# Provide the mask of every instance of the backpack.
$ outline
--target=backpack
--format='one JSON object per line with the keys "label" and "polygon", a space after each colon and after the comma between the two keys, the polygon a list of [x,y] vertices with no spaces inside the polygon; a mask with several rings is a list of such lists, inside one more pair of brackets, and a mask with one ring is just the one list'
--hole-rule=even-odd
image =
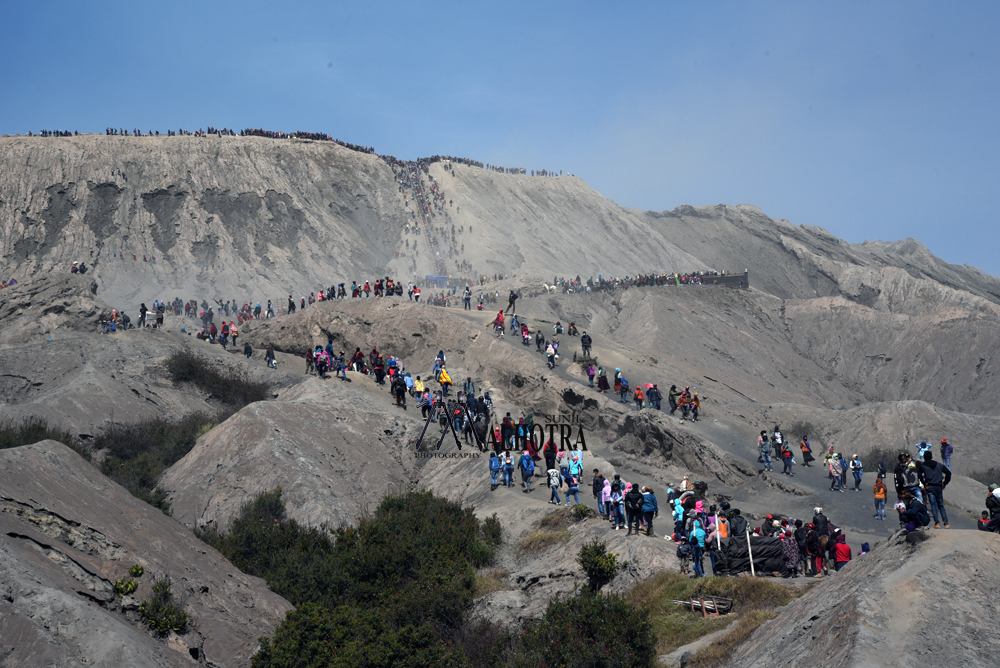
{"label": "backpack", "polygon": [[690,557],[693,551],[691,544],[686,542],[683,542],[678,545],[676,552],[677,558],[686,558]]}
{"label": "backpack", "polygon": [[902,475],[903,487],[914,487],[918,485],[918,480],[915,468],[914,470],[907,467],[903,471]]}
{"label": "backpack", "polygon": [[730,531],[730,536],[737,537],[741,537],[746,533],[748,526],[747,520],[742,515],[735,515],[729,519]]}
{"label": "backpack", "polygon": [[521,468],[527,473],[534,473],[535,467],[533,460],[530,456],[525,456],[522,460]]}
{"label": "backpack", "polygon": [[770,454],[772,451],[771,441],[767,440],[761,440],[760,451],[763,454]]}
{"label": "backpack", "polygon": [[623,490],[623,486],[620,480],[616,480],[611,483],[611,492],[614,493]]}

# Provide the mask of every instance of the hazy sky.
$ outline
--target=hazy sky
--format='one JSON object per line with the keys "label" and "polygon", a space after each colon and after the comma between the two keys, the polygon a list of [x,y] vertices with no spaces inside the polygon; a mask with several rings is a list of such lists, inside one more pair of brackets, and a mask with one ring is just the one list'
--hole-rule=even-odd
{"label": "hazy sky", "polygon": [[997,182],[1000,141],[1000,2],[731,2],[490,2],[175,2],[166,3],[6,2],[0,15],[0,134],[55,129],[102,131],[108,126],[149,129],[220,127],[318,131],[404,158],[446,153],[497,164],[575,173],[604,195],[625,206],[663,211],[681,204],[753,203],[773,217],[826,228],[846,240],[916,238],[949,262],[973,264],[1000,276],[999,231],[989,190]]}

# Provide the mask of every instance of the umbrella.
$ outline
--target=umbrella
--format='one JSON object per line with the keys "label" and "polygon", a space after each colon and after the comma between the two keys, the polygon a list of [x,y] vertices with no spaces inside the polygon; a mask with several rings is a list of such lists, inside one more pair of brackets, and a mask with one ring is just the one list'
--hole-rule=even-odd
{"label": "umbrella", "polygon": [[642,386],[645,388],[652,388],[654,384],[648,383]]}

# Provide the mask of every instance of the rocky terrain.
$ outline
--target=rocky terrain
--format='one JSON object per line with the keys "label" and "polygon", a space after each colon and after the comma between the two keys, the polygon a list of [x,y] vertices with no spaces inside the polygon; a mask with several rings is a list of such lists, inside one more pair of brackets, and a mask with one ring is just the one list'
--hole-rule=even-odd
{"label": "rocky terrain", "polygon": [[[186,666],[198,663],[216,666],[248,666],[259,636],[270,632],[292,606],[266,588],[262,580],[243,574],[171,518],[131,496],[62,444],[47,441],[0,452],[0,632],[0,666],[81,666],[85,665]],[[189,631],[160,640],[153,637],[138,620],[139,601],[149,596],[152,581],[167,578],[171,581],[171,591],[189,617]],[[136,563],[144,568],[137,591],[121,597],[112,589],[116,579],[129,577],[129,568]]]}
{"label": "rocky terrain", "polygon": [[[756,666],[909,666],[916,656],[924,666],[992,665],[999,645],[990,628],[998,612],[995,594],[1000,574],[1000,540],[995,533],[961,532],[946,535],[920,532],[907,536],[901,531],[869,554],[852,562],[835,578],[823,582],[784,608],[776,618],[760,627],[727,665],[733,668]],[[950,628],[961,633],[961,642],[942,633],[941,621],[950,620]]]}
{"label": "rocky terrain", "polygon": [[[305,350],[331,340],[338,351],[380,349],[426,379],[439,349],[456,384],[468,377],[492,395],[498,415],[573,416],[586,431],[584,504],[594,507],[588,484],[592,468],[659,489],[686,476],[709,483],[712,500],[730,500],[754,521],[772,512],[806,518],[818,504],[844,529],[853,548],[881,541],[879,548],[789,607],[751,639],[752,654],[734,656],[733,665],[778,661],[767,639],[803,639],[810,622],[838,647],[811,640],[787,659],[805,667],[835,655],[837,665],[867,665],[863,649],[896,642],[885,631],[925,622],[923,609],[971,617],[992,611],[979,595],[897,612],[890,597],[929,579],[928,593],[980,582],[983,592],[997,591],[986,572],[993,538],[966,531],[981,508],[986,486],[964,476],[1000,464],[995,437],[1000,386],[992,366],[1000,307],[1000,280],[974,268],[946,264],[913,240],[848,244],[822,230],[774,220],[753,206],[682,207],[665,213],[631,211],[603,198],[576,177],[532,178],[433,162],[421,179],[442,189],[464,251],[444,255],[451,274],[462,260],[484,274],[508,274],[474,291],[525,290],[516,307],[521,320],[551,336],[553,323],[574,322],[594,338],[594,353],[610,375],[619,367],[630,381],[698,390],[705,412],[698,423],[632,405],[589,388],[574,337],[563,336],[559,364],[550,372],[534,346],[496,337],[487,325],[494,313],[441,308],[398,298],[334,301],[241,327],[241,339],[254,347],[252,359],[192,337],[197,321],[168,315],[164,328],[100,334],[99,323],[115,306],[137,316],[138,302],[163,298],[283,302],[334,283],[391,275],[405,280],[437,272],[427,236],[406,233],[413,212],[389,163],[331,143],[232,137],[132,137],[0,138],[0,240],[1,272],[20,284],[0,291],[0,421],[38,415],[88,443],[111,423],[215,412],[220,406],[197,388],[171,382],[163,364],[174,351],[193,351],[213,366],[272,383],[269,400],[248,405],[208,432],[158,480],[174,511],[171,518],[131,497],[66,448],[50,442],[2,451],[0,568],[7,598],[0,602],[0,664],[245,665],[258,636],[270,634],[289,606],[194,538],[188,529],[224,528],[254,495],[281,486],[289,517],[307,525],[336,527],[362,517],[389,490],[425,488],[500,518],[505,534],[495,590],[476,602],[476,615],[512,626],[539,616],[554,593],[571,591],[584,581],[574,557],[583,543],[598,536],[631,565],[608,589],[623,591],[660,570],[677,568],[664,507],[655,538],[627,539],[598,520],[554,515],[546,491],[489,490],[486,459],[447,436],[431,458],[413,448],[424,426],[413,400],[404,412],[372,378],[350,372],[350,382],[305,375]],[[892,535],[896,524],[872,519],[869,471],[861,493],[830,493],[822,470],[796,468],[795,478],[760,473],[754,448],[757,432],[778,424],[795,440],[808,431],[817,457],[830,446],[848,455],[883,448],[912,451],[921,438],[954,442],[956,478],[947,491],[954,536],[911,545]],[[170,575],[194,623],[190,633],[157,639],[137,624],[133,602],[111,596],[109,584],[135,562],[157,577]],[[546,290],[553,278],[711,269],[749,270],[751,288],[652,287],[585,295]],[[975,642],[963,657],[982,664],[987,644]],[[523,548],[537,533],[556,534],[536,550]],[[263,364],[265,344],[277,349],[278,369]],[[66,273],[74,259],[93,267],[85,276]],[[892,656],[938,655],[894,646]],[[435,446],[442,432],[431,425],[424,448]]]}

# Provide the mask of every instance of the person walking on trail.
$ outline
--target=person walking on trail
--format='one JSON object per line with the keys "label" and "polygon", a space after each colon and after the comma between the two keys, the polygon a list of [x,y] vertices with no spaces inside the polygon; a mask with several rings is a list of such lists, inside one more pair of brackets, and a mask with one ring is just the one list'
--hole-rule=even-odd
{"label": "person walking on trail", "polygon": [[502,467],[501,461],[497,453],[494,450],[491,454],[489,461],[489,467],[491,479],[491,492],[495,490],[498,486],[498,477]]}
{"label": "person walking on trail", "polygon": [[681,392],[677,390],[677,385],[672,385],[668,393],[668,402],[670,406],[670,415],[673,415],[676,410],[678,405],[677,400],[681,393]]}
{"label": "person walking on trail", "polygon": [[701,402],[699,397],[698,392],[694,392],[690,401],[690,404],[694,423],[699,421],[699,415],[701,411]]}
{"label": "person walking on trail", "polygon": [[509,294],[508,304],[504,312],[512,312],[516,313],[515,304],[518,298],[518,294],[512,289]]}
{"label": "person walking on trail", "polygon": [[641,410],[645,397],[642,391],[641,386],[637,386],[633,398],[636,406],[636,410]]}
{"label": "person walking on trail", "polygon": [[801,466],[806,467],[811,467],[809,462],[814,461],[811,447],[808,440],[808,435],[804,434],[800,443],[800,447],[802,454],[802,462]]}
{"label": "person walking on trail", "polygon": [[885,520],[885,504],[887,496],[887,488],[882,479],[881,478],[877,478],[873,488],[875,507],[876,514],[875,512],[874,518],[881,520]]}
{"label": "person walking on trail", "polygon": [[951,471],[951,458],[953,451],[953,446],[945,439],[941,439],[940,450],[941,461],[948,470]]}
{"label": "person walking on trail", "polygon": [[586,371],[588,378],[590,387],[594,387],[594,377],[596,373],[596,370],[592,363],[587,367]]}
{"label": "person walking on trail", "polygon": [[638,486],[631,483],[626,483],[626,490],[623,500],[625,511],[628,531],[626,537],[633,535],[633,524],[635,528],[635,534],[638,535],[640,521],[644,499],[640,491]]}
{"label": "person walking on trail", "polygon": [[598,391],[602,394],[606,393],[610,389],[609,384],[607,380],[607,374],[603,366],[598,366]]}
{"label": "person walking on trail", "polygon": [[780,453],[783,464],[783,469],[782,473],[789,476],[793,476],[792,470],[793,458],[793,454],[790,445],[787,441],[783,441],[780,446]]}
{"label": "person walking on trail", "polygon": [[592,339],[585,330],[582,334],[580,342],[581,342],[582,350],[584,358],[589,358],[591,354]]}
{"label": "person walking on trail", "polygon": [[570,506],[569,499],[573,495],[576,505],[580,505],[579,494],[579,483],[580,479],[579,474],[574,474],[572,465],[569,467],[565,467],[560,471],[567,485],[566,498],[566,506]]}
{"label": "person walking on trail", "polygon": [[838,491],[843,492],[842,485],[842,481],[840,463],[840,458],[835,456],[828,460],[828,464],[831,481],[830,491]]}
{"label": "person walking on trail", "polygon": [[773,467],[771,461],[772,448],[771,443],[766,434],[766,432],[762,431],[758,442],[760,463],[764,466],[763,470],[773,472]]}
{"label": "person walking on trail", "polygon": [[926,494],[929,508],[933,516],[935,529],[941,528],[941,521],[946,529],[950,528],[949,522],[943,501],[943,491],[951,480],[951,472],[944,464],[934,461],[932,453],[928,450],[924,454],[924,462],[920,474],[920,480],[923,484]]}
{"label": "person walking on trail", "polygon": [[512,454],[509,450],[505,450],[503,454],[503,478],[505,487],[513,487],[513,476],[514,464]]}
{"label": "person walking on trail", "polygon": [[249,341],[246,341],[244,347],[243,351],[246,358],[249,359],[252,357],[253,351]]}
{"label": "person walking on trail", "polygon": [[856,453],[854,453],[849,463],[849,470],[853,475],[855,483],[854,491],[860,491],[863,472],[863,465]]}
{"label": "person walking on trail", "polygon": [[[562,504],[558,491],[561,487],[563,483],[563,477],[558,469],[556,469],[554,463],[546,472],[547,476],[548,485],[551,491],[551,494],[549,504],[553,503],[558,506]],[[568,502],[568,495],[567,497],[567,504]]]}
{"label": "person walking on trail", "polygon": [[651,407],[657,410],[661,409],[662,394],[655,383],[647,394],[648,400]]}
{"label": "person walking on trail", "polygon": [[502,339],[504,335],[504,314],[501,310],[491,322],[487,323],[486,327],[492,326],[497,334],[497,339]]}
{"label": "person walking on trail", "polygon": [[464,306],[464,310],[471,310],[471,302],[472,292],[470,286],[467,285],[464,291],[463,296]]}
{"label": "person walking on trail", "polygon": [[652,489],[648,487],[644,487],[642,491],[643,500],[642,511],[643,517],[647,530],[646,535],[650,537],[654,535],[653,523],[653,519],[658,516],[658,507],[656,498]]}
{"label": "person walking on trail", "polygon": [[274,351],[270,344],[266,346],[265,359],[269,368],[276,368],[276,365]]}

